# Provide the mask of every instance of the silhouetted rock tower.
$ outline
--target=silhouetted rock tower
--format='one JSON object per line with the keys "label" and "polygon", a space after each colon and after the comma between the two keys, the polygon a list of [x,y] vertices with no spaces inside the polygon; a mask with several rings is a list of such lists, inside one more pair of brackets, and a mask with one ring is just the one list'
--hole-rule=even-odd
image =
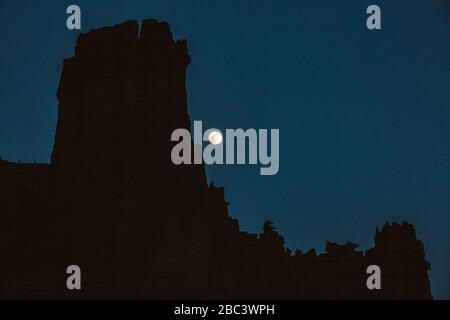
{"label": "silhouetted rock tower", "polygon": [[[104,252],[103,267],[97,279],[122,275],[120,282],[134,276],[136,284],[142,285],[143,278],[154,286],[167,287],[167,283],[156,284],[147,273],[165,272],[184,264],[187,269],[180,273],[174,269],[170,281],[189,287],[206,281],[206,272],[193,278],[191,271],[205,269],[206,263],[199,264],[206,255],[207,239],[201,230],[206,228],[204,204],[207,187],[203,166],[174,166],[170,160],[171,132],[177,128],[191,128],[187,111],[185,86],[186,68],[190,61],[185,40],[174,42],[168,23],[145,19],[139,29],[137,21],[130,21],[117,26],[99,29],[79,36],[74,57],[65,60],[58,93],[59,113],[52,163],[62,211],[78,217],[80,223],[74,230],[76,260],[84,260],[86,265],[95,260],[85,250],[86,245],[99,247],[94,252]],[[201,238],[195,251],[186,247],[194,233]],[[77,234],[78,230],[84,230],[82,240]],[[113,274],[104,273],[104,269],[115,270]],[[169,246],[164,251],[161,244]]]}

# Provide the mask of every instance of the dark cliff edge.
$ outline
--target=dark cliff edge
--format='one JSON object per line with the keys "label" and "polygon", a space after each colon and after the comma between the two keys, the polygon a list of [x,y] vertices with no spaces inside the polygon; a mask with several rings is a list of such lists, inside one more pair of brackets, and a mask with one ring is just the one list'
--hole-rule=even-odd
{"label": "dark cliff edge", "polygon": [[[422,242],[416,238],[414,227],[408,223],[388,224],[376,231],[374,247],[364,252],[356,250],[357,245],[352,243],[342,244],[327,242],[324,253],[291,251],[285,247],[284,240],[269,220],[264,223],[262,233],[258,235],[241,231],[237,220],[230,217],[222,187],[208,185],[203,165],[173,165],[170,159],[170,133],[177,128],[190,128],[185,89],[186,68],[190,62],[186,40],[174,41],[167,23],[150,19],[142,21],[140,28],[137,21],[128,21],[117,26],[101,28],[79,36],[74,57],[65,60],[57,95],[59,106],[56,136],[50,165],[12,163],[0,160],[0,298],[15,299],[61,298],[66,299],[128,298],[161,299],[195,298],[216,299],[432,299],[427,271],[431,268],[426,260]],[[69,291],[66,287],[66,267],[73,264],[80,265],[82,272],[82,290]],[[366,286],[366,268],[373,264],[380,266],[382,273],[382,290],[368,290]]]}

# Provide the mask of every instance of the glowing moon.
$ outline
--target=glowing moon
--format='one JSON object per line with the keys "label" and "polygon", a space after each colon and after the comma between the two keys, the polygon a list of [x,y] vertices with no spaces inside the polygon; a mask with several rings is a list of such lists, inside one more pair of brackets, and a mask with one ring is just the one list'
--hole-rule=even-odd
{"label": "glowing moon", "polygon": [[211,144],[216,145],[220,144],[222,141],[222,134],[220,132],[216,131],[212,131],[208,136],[208,139]]}

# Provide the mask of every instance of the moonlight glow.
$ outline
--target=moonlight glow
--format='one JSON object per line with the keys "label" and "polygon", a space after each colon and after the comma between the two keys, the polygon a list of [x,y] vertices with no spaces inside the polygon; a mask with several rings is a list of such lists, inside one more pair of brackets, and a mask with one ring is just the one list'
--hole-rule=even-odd
{"label": "moonlight glow", "polygon": [[214,145],[219,145],[222,141],[222,135],[221,133],[217,131],[214,131],[210,133],[208,137],[209,142]]}

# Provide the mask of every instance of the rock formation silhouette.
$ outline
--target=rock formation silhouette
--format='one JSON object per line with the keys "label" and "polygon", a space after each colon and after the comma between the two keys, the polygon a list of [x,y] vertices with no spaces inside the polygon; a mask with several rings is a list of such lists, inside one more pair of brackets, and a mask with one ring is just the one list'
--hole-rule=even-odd
{"label": "rock formation silhouette", "polygon": [[[241,231],[237,220],[229,216],[223,188],[208,184],[203,165],[173,165],[170,159],[172,131],[177,128],[191,129],[187,108],[185,83],[186,69],[190,61],[186,40],[174,41],[167,23],[150,19],[141,22],[131,21],[81,34],[76,45],[74,57],[65,60],[57,95],[59,108],[56,136],[50,164],[33,164],[11,163],[0,159],[0,247],[2,254],[0,264],[0,298],[53,298],[76,299],[116,298],[175,299],[182,298],[285,299],[432,299],[427,272],[431,267],[426,260],[422,242],[417,240],[413,226],[407,223],[387,225],[375,233],[375,247],[365,252],[355,250],[358,246],[352,243],[342,244],[327,242],[325,253],[291,251],[285,247],[284,240],[270,221],[265,222],[261,235]],[[382,272],[382,290],[368,290],[366,286],[366,267],[372,264],[380,265]],[[66,268],[70,265],[80,265],[82,272],[82,290],[68,290],[66,286]]]}

